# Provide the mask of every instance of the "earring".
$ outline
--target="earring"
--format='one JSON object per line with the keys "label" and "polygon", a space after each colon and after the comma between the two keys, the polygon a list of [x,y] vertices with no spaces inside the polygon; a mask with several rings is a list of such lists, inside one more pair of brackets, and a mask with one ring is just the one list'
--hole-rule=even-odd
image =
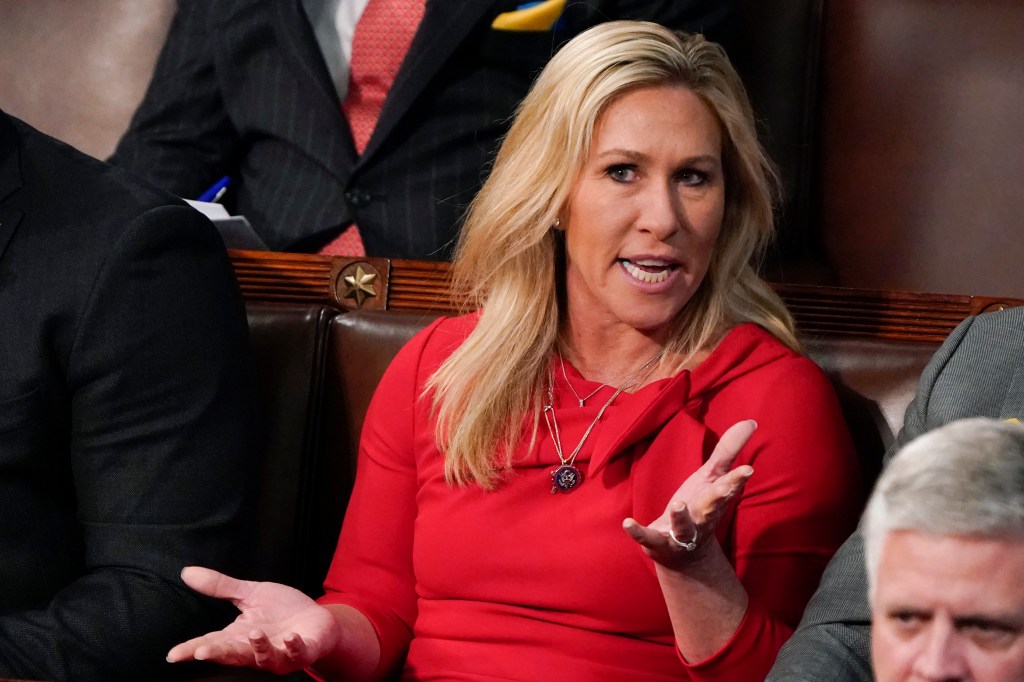
{"label": "earring", "polygon": [[561,227],[561,221],[560,217],[556,218],[554,222],[552,227],[557,230],[562,228]]}

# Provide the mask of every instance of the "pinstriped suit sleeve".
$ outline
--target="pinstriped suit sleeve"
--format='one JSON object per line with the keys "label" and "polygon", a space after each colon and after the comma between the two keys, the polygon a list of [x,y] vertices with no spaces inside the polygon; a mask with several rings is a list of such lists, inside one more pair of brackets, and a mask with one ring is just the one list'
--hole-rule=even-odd
{"label": "pinstriped suit sleeve", "polygon": [[[1013,309],[966,319],[950,335],[922,373],[916,397],[908,408],[900,434],[883,459],[887,463],[898,449],[918,435],[956,419],[973,416],[1010,417],[1024,415],[1024,309]],[[862,540],[859,531],[851,536],[828,565],[818,590],[809,604],[799,628],[782,650],[767,680],[771,682],[848,682],[857,681],[870,682],[873,678],[870,661],[870,616]]]}
{"label": "pinstriped suit sleeve", "polygon": [[196,198],[217,179],[228,174],[238,139],[224,104],[213,53],[218,36],[210,35],[210,9],[215,4],[204,1],[181,0],[169,33],[174,39],[167,42],[159,57],[152,79],[160,87],[150,87],[109,162],[127,169],[167,191],[186,198]]}

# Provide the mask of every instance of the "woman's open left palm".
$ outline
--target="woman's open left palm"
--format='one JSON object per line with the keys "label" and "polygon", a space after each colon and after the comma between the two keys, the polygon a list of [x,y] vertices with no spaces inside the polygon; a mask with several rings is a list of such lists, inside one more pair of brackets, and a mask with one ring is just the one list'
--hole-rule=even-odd
{"label": "woman's open left palm", "polygon": [[[756,423],[749,420],[738,423],[727,429],[707,461],[684,481],[668,502],[662,515],[645,527],[633,519],[625,519],[623,526],[627,533],[643,546],[644,550],[655,562],[673,568],[699,554],[696,549],[706,546],[713,538],[716,526],[733,498],[740,493],[754,470],[747,464],[731,470],[737,455],[756,429]],[[695,549],[688,549],[681,544],[690,542]],[[678,541],[672,539],[673,534]]]}

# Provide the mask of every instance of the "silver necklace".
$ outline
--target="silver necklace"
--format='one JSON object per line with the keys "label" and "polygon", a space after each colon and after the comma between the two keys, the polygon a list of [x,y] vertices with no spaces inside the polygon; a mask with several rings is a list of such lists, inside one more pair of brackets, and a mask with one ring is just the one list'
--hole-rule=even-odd
{"label": "silver necklace", "polygon": [[580,397],[569,380],[566,372],[563,358],[559,352],[558,357],[559,363],[564,380],[572,393],[579,403],[579,407],[585,407],[585,401],[591,398],[595,395],[602,389],[609,386],[607,384],[603,383],[585,397]]}
{"label": "silver necklace", "polygon": [[[552,372],[548,387],[548,405],[543,406],[543,415],[561,465],[550,472],[552,483],[551,493],[563,492],[568,493],[583,482],[583,474],[573,463],[590,434],[608,408],[620,393],[640,383],[663,355],[664,349],[662,348],[639,368],[635,374],[619,387],[600,409],[597,415],[587,428],[579,442],[568,457],[564,456],[557,419],[553,405],[554,372]],[[573,391],[582,406],[583,402]]]}

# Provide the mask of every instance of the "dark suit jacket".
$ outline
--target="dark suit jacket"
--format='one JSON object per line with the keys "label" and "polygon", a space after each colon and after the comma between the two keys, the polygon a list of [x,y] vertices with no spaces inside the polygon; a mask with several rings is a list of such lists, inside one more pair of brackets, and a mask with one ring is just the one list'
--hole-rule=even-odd
{"label": "dark suit jacket", "polygon": [[245,396],[247,331],[242,302],[220,239],[207,220],[172,197],[45,136],[0,111],[0,513],[0,677],[82,681],[159,678],[168,666],[163,660],[170,645],[227,621],[210,622],[213,605],[188,590],[179,579],[180,568],[192,562],[235,570],[228,559],[239,556],[239,521],[244,491],[242,480],[251,427]]}
{"label": "dark suit jacket", "polygon": [[[898,449],[919,435],[956,419],[978,416],[1024,420],[1024,308],[1015,308],[967,319],[952,332],[924,371],[914,400],[908,408],[903,428],[883,461],[888,462]],[[873,679],[870,656],[870,615],[862,537],[858,530],[841,548],[829,564],[817,592],[809,604],[799,628],[782,650],[768,678],[769,682],[869,682]]]}
{"label": "dark suit jacket", "polygon": [[590,25],[612,18],[652,19],[669,26],[693,30],[716,29],[727,14],[729,0],[571,0],[558,32],[508,32],[490,28],[496,15],[513,9],[524,0],[427,0],[425,14],[363,155],[358,156],[319,48],[298,0],[182,0],[145,98],[111,160],[182,196],[193,199],[224,174],[233,178],[228,207],[245,215],[272,250],[315,251],[355,219],[370,256],[448,259],[462,215],[480,185],[513,110],[556,46]]}

